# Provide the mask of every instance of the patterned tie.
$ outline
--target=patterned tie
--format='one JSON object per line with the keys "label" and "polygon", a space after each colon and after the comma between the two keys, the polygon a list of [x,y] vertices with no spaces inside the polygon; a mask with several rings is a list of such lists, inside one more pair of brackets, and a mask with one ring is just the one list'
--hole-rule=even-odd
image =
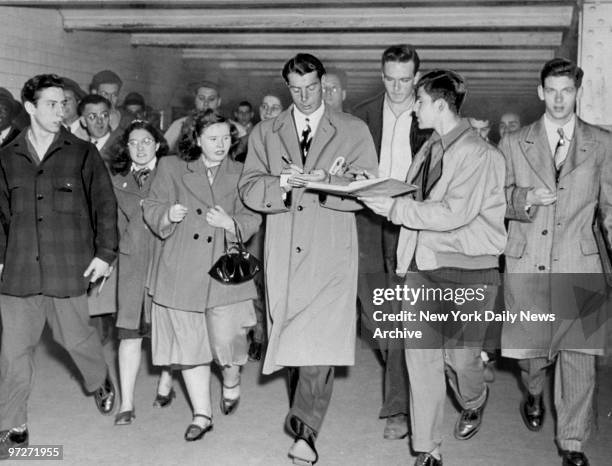
{"label": "patterned tie", "polygon": [[302,136],[300,142],[300,147],[302,155],[302,161],[305,165],[306,158],[311,144],[312,138],[312,130],[309,124],[309,120],[310,119],[306,118],[306,126],[302,132]]}
{"label": "patterned tie", "polygon": [[557,178],[558,178],[564,162],[567,154],[565,150],[566,142],[567,142],[564,133],[563,128],[558,128],[557,132],[559,135],[559,140],[555,149],[554,157],[554,161],[555,165]]}
{"label": "patterned tie", "polygon": [[142,189],[151,172],[150,168],[145,168],[138,171],[133,172],[134,176],[135,179],[140,189]]}

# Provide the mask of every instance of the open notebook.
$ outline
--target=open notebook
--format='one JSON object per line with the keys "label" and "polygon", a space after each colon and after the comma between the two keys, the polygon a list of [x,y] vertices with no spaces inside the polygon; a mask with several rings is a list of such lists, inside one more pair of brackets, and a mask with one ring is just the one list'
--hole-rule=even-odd
{"label": "open notebook", "polygon": [[375,196],[392,197],[398,196],[412,192],[416,190],[416,186],[391,178],[381,178],[377,179],[371,179],[354,181],[346,185],[338,185],[316,182],[308,182],[305,189],[320,191],[328,193],[353,197],[371,197]]}

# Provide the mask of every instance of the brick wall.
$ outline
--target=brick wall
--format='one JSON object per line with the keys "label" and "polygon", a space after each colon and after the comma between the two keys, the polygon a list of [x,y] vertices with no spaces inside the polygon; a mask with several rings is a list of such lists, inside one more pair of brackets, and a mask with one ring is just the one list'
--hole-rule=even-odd
{"label": "brick wall", "polygon": [[185,83],[189,81],[179,51],[173,49],[130,46],[129,34],[74,31],[70,32],[64,31],[59,11],[51,9],[0,7],[0,86],[9,89],[18,100],[22,84],[29,78],[40,73],[54,73],[72,78],[87,91],[93,74],[104,69],[111,69],[121,77],[124,83],[120,99],[132,90],[141,93],[149,105],[162,110],[169,116],[170,107],[180,105],[185,94]]}

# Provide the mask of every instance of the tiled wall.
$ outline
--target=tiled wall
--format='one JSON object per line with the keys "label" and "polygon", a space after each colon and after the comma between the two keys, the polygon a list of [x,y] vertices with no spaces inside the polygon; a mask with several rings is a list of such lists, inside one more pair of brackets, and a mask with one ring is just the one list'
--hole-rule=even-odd
{"label": "tiled wall", "polygon": [[63,28],[61,15],[58,10],[52,9],[0,7],[0,86],[9,89],[17,100],[23,83],[29,78],[40,73],[54,73],[72,78],[87,91],[93,74],[104,69],[111,69],[121,77],[124,83],[120,99],[131,91],[141,92],[148,104],[169,114],[169,108],[180,105],[185,93],[185,85],[189,80],[178,51],[172,49],[144,47],[140,48],[130,46],[129,34],[92,32],[66,32]]}

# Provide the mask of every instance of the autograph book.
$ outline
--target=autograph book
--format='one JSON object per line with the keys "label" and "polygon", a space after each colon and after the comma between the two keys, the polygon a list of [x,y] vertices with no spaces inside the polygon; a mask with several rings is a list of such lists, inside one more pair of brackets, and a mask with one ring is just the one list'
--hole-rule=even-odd
{"label": "autograph book", "polygon": [[412,192],[416,190],[416,186],[391,178],[381,178],[377,179],[371,179],[354,181],[346,185],[339,185],[316,182],[307,182],[306,189],[320,191],[332,194],[354,197],[371,197],[375,196],[392,197],[398,196]]}

